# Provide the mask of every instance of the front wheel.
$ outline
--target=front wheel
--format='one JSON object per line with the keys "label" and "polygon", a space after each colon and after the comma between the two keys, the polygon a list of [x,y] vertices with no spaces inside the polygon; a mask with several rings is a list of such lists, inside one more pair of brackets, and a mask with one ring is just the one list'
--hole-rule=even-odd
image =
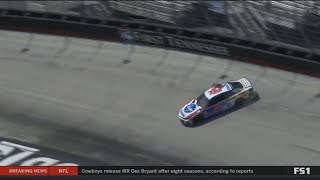
{"label": "front wheel", "polygon": [[192,122],[193,124],[191,125],[195,126],[199,124],[200,122],[201,124],[201,120],[202,122],[204,118],[202,114],[201,114],[199,115],[198,115],[193,118],[192,117]]}
{"label": "front wheel", "polygon": [[188,121],[188,126],[190,127],[194,127],[195,123],[194,119],[193,118]]}
{"label": "front wheel", "polygon": [[183,125],[187,127],[194,127],[200,123],[204,119],[202,115],[198,115],[188,120],[187,122],[185,121],[180,120]]}
{"label": "front wheel", "polygon": [[180,120],[181,124],[186,127],[193,127],[194,125],[193,119],[188,120],[186,123],[186,121]]}

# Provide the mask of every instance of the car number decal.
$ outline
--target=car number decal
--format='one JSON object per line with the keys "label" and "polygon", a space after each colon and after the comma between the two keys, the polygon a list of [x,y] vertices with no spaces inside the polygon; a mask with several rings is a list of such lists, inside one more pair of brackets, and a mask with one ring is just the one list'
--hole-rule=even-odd
{"label": "car number decal", "polygon": [[223,108],[224,107],[220,104],[214,107],[214,111],[217,112],[221,111]]}
{"label": "car number decal", "polygon": [[213,88],[210,92],[211,95],[213,95],[222,91],[222,86],[220,83],[217,87]]}

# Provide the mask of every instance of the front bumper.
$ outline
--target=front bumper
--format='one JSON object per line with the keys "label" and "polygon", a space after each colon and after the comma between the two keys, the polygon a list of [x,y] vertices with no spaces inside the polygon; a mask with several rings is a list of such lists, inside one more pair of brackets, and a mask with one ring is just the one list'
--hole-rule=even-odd
{"label": "front bumper", "polygon": [[180,119],[181,124],[186,127],[192,127],[193,125],[192,121],[185,121]]}
{"label": "front bumper", "polygon": [[179,119],[181,123],[183,126],[188,127],[192,126],[193,125],[189,123],[191,122],[190,119],[187,119],[183,118],[182,114],[181,113],[180,111],[179,113]]}
{"label": "front bumper", "polygon": [[182,114],[181,113],[180,111],[179,113],[179,119],[182,125],[186,127],[193,127],[194,126],[193,121],[192,119],[194,118],[191,118],[187,119],[183,118]]}
{"label": "front bumper", "polygon": [[189,119],[185,119],[180,116],[179,117],[179,118],[181,121],[188,122]]}
{"label": "front bumper", "polygon": [[188,122],[189,119],[185,119],[180,109],[179,114],[180,115],[178,115],[180,120],[186,122]]}

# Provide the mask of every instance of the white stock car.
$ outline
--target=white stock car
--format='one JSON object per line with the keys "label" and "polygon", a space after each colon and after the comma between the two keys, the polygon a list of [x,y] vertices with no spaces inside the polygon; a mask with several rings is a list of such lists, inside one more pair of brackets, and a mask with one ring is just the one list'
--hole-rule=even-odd
{"label": "white stock car", "polygon": [[181,108],[179,112],[179,118],[181,122],[184,126],[191,127],[195,126],[195,125],[209,117],[215,115],[217,115],[229,109],[242,107],[245,103],[249,102],[258,96],[258,94],[250,82],[245,78],[241,78],[240,80],[227,82],[220,84],[215,84],[210,88],[200,95],[197,99],[193,99],[188,103]]}

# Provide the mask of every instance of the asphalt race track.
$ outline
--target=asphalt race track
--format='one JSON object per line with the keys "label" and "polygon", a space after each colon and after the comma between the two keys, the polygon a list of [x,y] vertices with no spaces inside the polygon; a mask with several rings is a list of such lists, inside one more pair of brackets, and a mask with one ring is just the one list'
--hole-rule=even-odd
{"label": "asphalt race track", "polygon": [[[120,165],[295,165],[320,165],[320,83],[319,79],[289,72],[223,59],[160,49],[89,40],[6,31],[0,31],[0,137],[7,138],[66,152],[105,164]],[[178,120],[178,111],[180,107],[209,87],[212,82],[222,82],[228,80],[235,80],[245,76],[253,83],[262,98],[258,102],[199,127],[193,128],[183,127]]]}

